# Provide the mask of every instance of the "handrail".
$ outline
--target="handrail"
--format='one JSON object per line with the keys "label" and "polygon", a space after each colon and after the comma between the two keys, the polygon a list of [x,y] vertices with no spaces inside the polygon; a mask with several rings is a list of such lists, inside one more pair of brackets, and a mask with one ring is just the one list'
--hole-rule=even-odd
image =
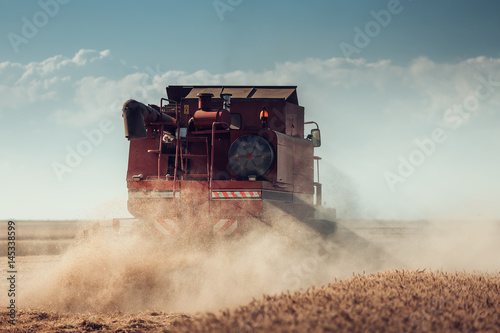
{"label": "handrail", "polygon": [[212,198],[212,188],[213,172],[214,152],[215,129],[216,124],[217,125],[223,125],[227,129],[231,128],[229,127],[231,126],[224,122],[216,122],[212,123],[211,144],[211,155],[210,164],[209,185],[209,200],[213,199]]}
{"label": "handrail", "polygon": [[319,129],[319,126],[317,122],[313,121],[306,121],[308,122],[304,122],[304,124],[315,124],[317,129]]}
{"label": "handrail", "polygon": [[[172,191],[173,195],[173,198],[175,198],[176,188],[178,161],[178,157],[180,149],[180,128],[179,124],[180,118],[180,110],[179,105],[177,101],[165,98],[161,98],[160,103],[160,114],[163,109],[163,101],[166,101],[175,103],[175,120],[176,120],[175,124],[177,128],[176,131],[176,151],[174,165],[174,170],[173,187]],[[159,143],[158,166],[158,179],[162,178],[161,177],[160,166],[161,168],[161,155],[162,139],[164,124],[160,124],[160,130],[161,134],[159,138]]]}

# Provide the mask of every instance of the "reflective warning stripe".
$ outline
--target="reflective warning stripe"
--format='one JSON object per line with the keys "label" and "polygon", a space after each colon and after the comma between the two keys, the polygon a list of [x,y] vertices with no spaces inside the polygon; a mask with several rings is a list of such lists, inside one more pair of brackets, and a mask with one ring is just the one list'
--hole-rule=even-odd
{"label": "reflective warning stripe", "polygon": [[215,219],[214,222],[213,232],[216,233],[224,235],[231,235],[236,232],[236,230],[238,226],[238,221],[234,219]]}
{"label": "reflective warning stripe", "polygon": [[231,198],[260,198],[261,196],[261,191],[213,191],[212,194],[212,198],[218,199]]}
{"label": "reflective warning stripe", "polygon": [[176,221],[171,219],[163,219],[159,218],[155,221],[154,225],[157,230],[158,231],[162,234],[168,236],[173,236],[179,233],[180,231],[179,227]]}

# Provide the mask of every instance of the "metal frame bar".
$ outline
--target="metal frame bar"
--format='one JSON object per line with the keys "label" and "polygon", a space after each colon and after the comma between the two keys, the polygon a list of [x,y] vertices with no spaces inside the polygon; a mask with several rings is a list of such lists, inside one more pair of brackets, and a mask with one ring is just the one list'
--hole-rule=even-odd
{"label": "metal frame bar", "polygon": [[212,122],[211,141],[211,154],[210,163],[209,184],[209,201],[213,200],[212,199],[212,194],[211,196],[212,188],[213,172],[214,152],[215,129],[216,124],[217,125],[222,125],[227,129],[231,128],[229,127],[231,126],[224,122],[214,122],[213,124]]}
{"label": "metal frame bar", "polygon": [[[175,103],[176,135],[176,149],[174,165],[173,191],[174,197],[175,198],[176,187],[177,175],[177,168],[179,151],[180,143],[180,109],[179,104],[177,101],[165,98],[161,98],[160,103],[160,113],[162,113],[163,107],[163,101],[166,101]],[[162,137],[165,123],[161,122],[160,125],[159,149],[158,158],[158,179],[161,179],[161,154],[162,142],[163,138]]]}
{"label": "metal frame bar", "polygon": [[[318,156],[313,156],[313,159],[316,160],[317,178],[317,182],[314,182],[314,174],[313,177],[313,185],[315,188],[316,196],[315,194],[316,200],[315,205],[319,206],[322,205],[322,185],[320,182],[320,175],[319,162],[322,158]],[[316,129],[320,130],[319,129],[319,126],[317,122],[313,121],[306,121],[308,122],[304,122],[304,124],[312,124],[316,125]]]}

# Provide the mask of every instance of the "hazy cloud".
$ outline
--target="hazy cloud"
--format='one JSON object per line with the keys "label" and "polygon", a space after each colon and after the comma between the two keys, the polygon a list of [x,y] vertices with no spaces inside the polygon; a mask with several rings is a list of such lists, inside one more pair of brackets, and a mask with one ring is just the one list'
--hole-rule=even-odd
{"label": "hazy cloud", "polygon": [[[164,93],[164,87],[169,84],[266,84],[299,85],[299,94],[310,94],[324,100],[321,96],[335,96],[348,94],[349,99],[364,95],[377,95],[385,102],[380,105],[370,105],[386,113],[404,113],[411,116],[439,117],[450,104],[459,102],[476,87],[479,76],[488,77],[491,73],[496,80],[500,80],[499,59],[480,57],[453,64],[438,64],[426,58],[415,59],[407,68],[393,65],[387,60],[371,63],[361,59],[335,58],[324,60],[310,58],[297,62],[276,63],[274,69],[261,72],[236,71],[227,73],[211,73],[205,70],[190,73],[176,70],[161,72],[156,69],[133,71],[119,60],[112,57],[109,50],[99,51],[82,49],[71,58],[58,55],[39,62],[24,64],[5,62],[0,63],[0,91],[3,97],[3,103],[0,110],[21,108],[44,101],[52,101],[58,105],[54,114],[56,121],[76,122],[70,118],[73,113],[80,123],[94,121],[96,114],[106,114],[113,111],[107,109],[117,96],[129,96],[146,99],[158,96],[158,92]],[[121,69],[126,74],[110,75],[109,67]],[[495,95],[489,102],[499,105],[500,97]]]}
{"label": "hazy cloud", "polygon": [[[311,58],[294,62],[276,63],[273,68],[259,72],[251,71],[236,71],[225,73],[213,73],[203,70],[190,73],[179,70],[163,70],[159,64],[139,70],[114,57],[110,51],[80,50],[72,58],[58,55],[39,62],[24,64],[9,62],[0,62],[0,118],[13,111],[26,117],[43,118],[54,126],[68,125],[79,129],[93,127],[102,117],[114,117],[117,122],[123,102],[132,97],[147,103],[158,103],[160,97],[165,97],[165,86],[175,84],[297,85],[300,103],[306,107],[306,120],[317,120],[323,130],[323,147],[317,152],[325,158],[325,180],[344,188],[330,187],[337,194],[324,197],[334,206],[339,204],[339,193],[348,193],[349,199],[343,206],[357,210],[350,216],[359,216],[363,206],[370,206],[364,212],[373,217],[419,217],[419,213],[442,214],[432,201],[447,199],[440,207],[450,207],[471,199],[487,203],[481,196],[491,197],[494,193],[487,185],[489,178],[496,177],[496,169],[500,168],[500,159],[497,152],[500,135],[495,125],[500,119],[498,108],[500,104],[500,59],[479,57],[456,63],[437,63],[427,58],[417,58],[407,66],[397,66],[386,60],[371,62],[361,59],[332,58],[323,60]],[[395,172],[399,156],[406,156],[415,148],[414,139],[424,140],[437,127],[445,128],[450,137],[423,166],[394,193],[389,191],[382,174],[388,170]],[[443,119],[447,110],[473,96],[478,86],[485,81],[490,82],[491,94],[481,101],[476,111],[463,121],[459,129],[451,130]],[[454,195],[456,179],[460,179],[469,186],[467,194]],[[469,176],[476,171],[486,176],[475,182]],[[469,156],[480,147],[483,155]],[[490,207],[489,214],[500,213],[496,208]],[[468,168],[461,166],[462,161],[468,161]],[[8,126],[4,123],[2,130],[5,134]],[[349,208],[342,208],[347,217]],[[457,214],[463,216],[463,206]]]}

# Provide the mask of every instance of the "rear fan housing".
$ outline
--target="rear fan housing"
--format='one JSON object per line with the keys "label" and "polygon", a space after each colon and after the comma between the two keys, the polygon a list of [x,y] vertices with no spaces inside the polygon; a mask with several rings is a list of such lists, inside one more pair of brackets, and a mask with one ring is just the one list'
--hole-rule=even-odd
{"label": "rear fan housing", "polygon": [[262,177],[267,174],[273,165],[275,156],[273,147],[270,142],[260,135],[248,134],[240,137],[233,142],[228,153],[229,164],[232,169],[238,176],[246,178],[250,176]]}

